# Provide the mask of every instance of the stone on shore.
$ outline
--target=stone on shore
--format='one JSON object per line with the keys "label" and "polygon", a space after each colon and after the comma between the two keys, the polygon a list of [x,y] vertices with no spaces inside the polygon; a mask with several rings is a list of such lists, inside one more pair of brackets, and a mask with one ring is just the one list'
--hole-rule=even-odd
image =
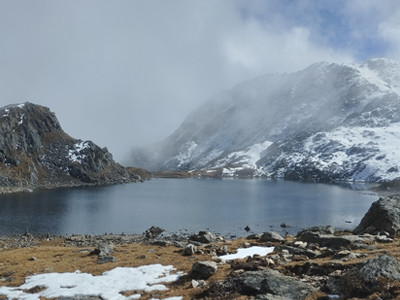
{"label": "stone on shore", "polygon": [[363,218],[360,223],[354,230],[354,234],[361,234],[365,233],[376,234],[384,232],[388,232],[392,236],[396,235],[400,228],[400,195],[394,195],[387,197],[381,198],[373,203],[368,211]]}
{"label": "stone on shore", "polygon": [[260,242],[283,242],[286,240],[278,233],[273,231],[271,232],[265,232],[260,236],[259,241]]}

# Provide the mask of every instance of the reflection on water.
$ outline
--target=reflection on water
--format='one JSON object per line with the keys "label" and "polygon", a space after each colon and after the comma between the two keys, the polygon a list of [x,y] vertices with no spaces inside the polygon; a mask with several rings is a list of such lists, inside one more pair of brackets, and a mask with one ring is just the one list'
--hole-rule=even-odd
{"label": "reflection on water", "polygon": [[187,229],[190,232],[206,229],[223,234],[245,235],[244,227],[248,225],[254,232],[273,230],[280,231],[280,223],[291,224],[289,231],[294,232],[302,228],[317,225],[332,225],[343,229],[355,227],[377,196],[371,193],[356,191],[334,185],[253,179],[153,179],[144,183],[88,188],[77,188],[42,191],[26,194],[4,195],[0,196],[0,225],[1,235],[20,234],[27,230],[32,233],[68,234],[77,233],[99,234],[106,233],[140,233],[155,224],[171,232]]}

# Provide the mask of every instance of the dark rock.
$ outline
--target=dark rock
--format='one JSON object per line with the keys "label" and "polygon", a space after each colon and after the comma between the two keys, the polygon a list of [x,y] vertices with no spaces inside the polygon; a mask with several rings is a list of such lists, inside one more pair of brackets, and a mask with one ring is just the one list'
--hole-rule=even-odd
{"label": "dark rock", "polygon": [[263,233],[258,233],[256,234],[252,234],[246,237],[247,239],[254,240],[259,240],[261,238],[262,234]]}
{"label": "dark rock", "polygon": [[113,253],[113,246],[111,245],[107,245],[99,244],[92,252],[91,251],[89,255],[92,255],[105,256],[109,255]]}
{"label": "dark rock", "polygon": [[297,279],[296,278],[283,275],[275,270],[268,269],[266,270],[245,272],[235,279],[235,281],[242,294],[252,296],[270,294],[276,296],[285,297],[289,299],[304,299],[315,290],[312,286]]}
{"label": "dark rock", "polygon": [[295,247],[289,246],[279,246],[275,248],[276,253],[277,252],[283,252],[286,250],[289,254],[294,255],[303,255],[309,258],[315,258],[322,254],[318,251],[314,251],[312,250]]}
{"label": "dark rock", "polygon": [[199,261],[201,262],[196,262],[192,267],[192,268],[189,273],[189,276],[194,279],[207,279],[213,275],[216,271],[217,269],[217,265],[215,262],[211,261]]}
{"label": "dark rock", "polygon": [[317,244],[323,247],[326,247],[334,249],[338,249],[346,247],[351,247],[352,244],[360,243],[364,243],[368,241],[373,241],[372,237],[364,236],[362,237],[354,235],[346,235],[338,236],[327,234],[320,234],[315,232],[305,231],[298,235],[298,239],[304,242]]}
{"label": "dark rock", "polygon": [[197,247],[195,245],[191,244],[187,244],[185,248],[183,249],[182,254],[184,256],[190,256],[196,253],[197,251]]}
{"label": "dark rock", "polygon": [[331,277],[325,287],[328,292],[339,294],[345,297],[366,297],[376,292],[384,293],[390,293],[390,282],[400,280],[400,263],[393,257],[386,255],[382,255],[375,258],[367,260],[367,261],[358,267],[355,267],[344,273],[344,275],[339,278]]}
{"label": "dark rock", "polygon": [[249,226],[247,226],[243,229],[245,229],[246,232],[247,230],[247,232],[251,230]]}
{"label": "dark rock", "polygon": [[278,233],[273,231],[271,232],[265,232],[260,236],[259,241],[260,242],[283,242],[286,240]]}
{"label": "dark rock", "polygon": [[354,233],[357,234],[369,233],[376,234],[382,231],[387,231],[390,235],[394,236],[400,228],[400,195],[393,195],[385,198],[381,198],[373,203],[363,218],[358,226],[354,229]]}
{"label": "dark rock", "polygon": [[207,244],[212,243],[216,241],[216,237],[212,234],[210,232],[202,231],[201,231],[197,234],[191,235],[189,238],[189,240],[199,242],[205,244]]}
{"label": "dark rock", "polygon": [[322,234],[331,234],[331,235],[335,233],[335,230],[330,226],[316,226],[308,228],[302,230],[298,232],[297,236],[299,236],[306,232],[312,232]]}
{"label": "dark rock", "polygon": [[155,226],[151,226],[150,228],[145,231],[145,234],[146,238],[154,238],[158,236],[163,232],[165,231],[165,230],[159,227]]}
{"label": "dark rock", "polygon": [[115,257],[108,255],[99,255],[98,260],[97,258],[97,263],[100,264],[102,264],[111,262],[115,262],[116,261]]}

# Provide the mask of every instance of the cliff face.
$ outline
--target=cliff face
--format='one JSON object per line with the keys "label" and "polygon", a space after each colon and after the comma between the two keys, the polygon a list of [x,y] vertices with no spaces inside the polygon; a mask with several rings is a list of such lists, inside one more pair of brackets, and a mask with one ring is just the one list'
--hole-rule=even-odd
{"label": "cliff face", "polygon": [[100,148],[92,142],[74,139],[63,131],[55,115],[48,108],[30,103],[15,105],[10,105],[0,109],[0,192],[8,192],[30,190],[41,188],[48,188],[74,186],[124,183],[140,180],[139,176],[134,174],[114,161],[111,155],[106,148]]}

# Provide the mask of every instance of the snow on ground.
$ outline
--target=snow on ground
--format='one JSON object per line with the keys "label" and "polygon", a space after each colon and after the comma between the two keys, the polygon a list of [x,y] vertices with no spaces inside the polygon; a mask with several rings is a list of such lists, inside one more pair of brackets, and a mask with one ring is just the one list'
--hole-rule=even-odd
{"label": "snow on ground", "polygon": [[219,257],[220,259],[224,261],[238,259],[242,259],[248,257],[248,256],[253,257],[254,255],[265,256],[273,252],[274,251],[274,247],[268,247],[252,246],[254,247],[245,248],[241,248],[237,249],[237,253],[220,256]]}
{"label": "snow on ground", "polygon": [[75,162],[82,163],[82,161],[85,157],[85,155],[81,153],[81,151],[89,147],[89,142],[88,142],[81,141],[75,144],[74,143],[73,149],[68,151],[68,155],[67,157],[71,162]]}
{"label": "snow on ground", "polygon": [[[34,275],[26,278],[25,283],[19,287],[0,287],[0,295],[4,295],[10,299],[38,300],[42,297],[50,298],[61,297],[71,297],[77,295],[94,295],[99,296],[103,299],[115,300],[132,299],[140,299],[141,295],[137,293],[126,298],[121,292],[128,291],[143,291],[148,292],[156,290],[167,290],[167,287],[160,283],[172,282],[177,280],[182,273],[170,274],[170,272],[176,270],[171,266],[165,266],[158,264],[137,267],[136,268],[118,267],[112,270],[105,272],[100,276],[94,276],[90,274],[77,271],[73,273],[51,273]],[[23,292],[38,286],[43,286],[47,288],[37,293],[33,293]],[[182,299],[181,297],[167,298],[170,300],[177,300]]]}

